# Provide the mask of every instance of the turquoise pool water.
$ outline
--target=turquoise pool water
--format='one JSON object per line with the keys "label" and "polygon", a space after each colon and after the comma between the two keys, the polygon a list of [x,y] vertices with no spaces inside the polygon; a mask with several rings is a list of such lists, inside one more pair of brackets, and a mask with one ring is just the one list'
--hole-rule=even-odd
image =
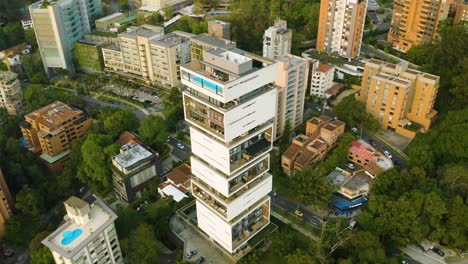
{"label": "turquoise pool water", "polygon": [[61,242],[61,244],[65,246],[70,244],[71,243],[83,233],[82,229],[79,229],[79,228],[72,231],[68,230],[63,233],[63,238]]}

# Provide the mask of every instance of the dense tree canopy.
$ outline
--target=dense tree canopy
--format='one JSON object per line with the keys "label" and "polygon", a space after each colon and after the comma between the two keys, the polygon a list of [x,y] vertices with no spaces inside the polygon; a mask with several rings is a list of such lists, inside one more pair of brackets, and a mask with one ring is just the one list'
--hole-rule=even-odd
{"label": "dense tree canopy", "polygon": [[372,131],[377,131],[380,127],[380,123],[369,114],[366,112],[365,105],[355,99],[354,94],[343,98],[341,102],[333,108],[333,112],[341,121],[345,122],[348,128],[355,127],[360,128],[362,123],[362,128]]}

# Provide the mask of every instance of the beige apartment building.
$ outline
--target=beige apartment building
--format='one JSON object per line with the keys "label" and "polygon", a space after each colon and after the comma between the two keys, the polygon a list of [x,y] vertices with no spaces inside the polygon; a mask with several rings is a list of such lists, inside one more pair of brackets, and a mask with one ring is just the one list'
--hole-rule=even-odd
{"label": "beige apartment building", "polygon": [[208,22],[208,34],[211,36],[228,40],[230,40],[230,23],[221,21],[219,20],[211,20],[209,21]]}
{"label": "beige apartment building", "polygon": [[193,34],[177,31],[164,35],[164,29],[160,27],[148,25],[144,25],[139,27],[132,27],[126,32],[119,34],[119,45],[112,44],[102,49],[104,64],[107,71],[113,72],[131,78],[142,80],[148,83],[156,84],[167,87],[177,87],[180,83],[180,74],[178,68],[179,64],[184,64],[190,61],[190,38],[194,36]]}
{"label": "beige apartment building", "polygon": [[8,186],[2,173],[1,168],[0,171],[0,242],[4,236],[5,232],[4,225],[7,220],[12,216],[14,208],[14,201],[10,193]]}
{"label": "beige apartment building", "polygon": [[343,57],[352,58],[359,56],[361,45],[366,14],[366,0],[321,0],[320,9],[319,24],[316,47],[316,51],[334,52]]}
{"label": "beige apartment building", "polygon": [[203,57],[203,51],[210,49],[216,48],[231,49],[236,48],[236,43],[232,41],[225,39],[216,37],[206,33],[202,33],[191,38],[190,41],[190,54],[191,60],[201,60]]}
{"label": "beige apartment building", "polygon": [[306,126],[306,135],[300,134],[294,138],[291,145],[283,154],[281,160],[281,165],[284,172],[288,174],[292,174],[297,171],[301,171],[308,165],[312,165],[319,161],[324,159],[329,151],[334,147],[335,147],[339,139],[344,133],[345,123],[324,115],[319,117],[315,117],[307,121]]}
{"label": "beige apartment building", "polygon": [[390,29],[388,33],[387,40],[392,43],[394,49],[404,52],[406,52],[413,46],[431,42],[437,37],[437,31],[440,21],[446,19],[449,13],[450,7],[454,0],[430,0],[426,1],[412,0],[395,0],[394,5],[393,16]]}
{"label": "beige apartment building", "polygon": [[458,4],[456,8],[456,12],[454,20],[454,23],[458,24],[459,23],[463,21],[468,21],[468,4],[464,4],[460,3],[461,4]]}
{"label": "beige apartment building", "polygon": [[437,115],[437,111],[433,109],[439,86],[439,77],[437,76],[411,69],[409,69],[407,63],[394,64],[388,63],[374,59],[370,59],[365,65],[361,88],[355,98],[366,104],[366,109],[374,118],[378,119],[384,128],[390,128],[400,134],[410,137],[414,137],[419,128],[423,131],[427,131]]}
{"label": "beige apartment building", "polygon": [[14,115],[18,114],[21,109],[23,108],[24,104],[23,96],[22,95],[21,84],[17,77],[16,73],[4,71],[0,71],[0,106],[6,109],[8,113]]}
{"label": "beige apartment building", "polygon": [[292,129],[300,125],[303,121],[304,103],[306,92],[307,91],[309,64],[308,60],[294,55],[290,54],[276,60],[278,70],[277,74],[277,78],[274,83],[277,88],[277,105],[275,121],[275,129],[273,135],[274,140],[278,139],[283,134],[286,122],[289,120]]}
{"label": "beige apartment building", "polygon": [[265,30],[263,38],[263,57],[270,59],[276,59],[281,58],[286,55],[291,53],[292,31],[287,28],[287,21],[281,20],[276,20],[274,25]]}
{"label": "beige apartment building", "polygon": [[62,169],[64,163],[68,158],[69,151],[71,147],[71,143],[83,137],[90,128],[93,120],[83,111],[69,106],[61,102],[57,101],[53,103],[24,116],[25,120],[19,123],[24,138],[34,153],[42,153],[40,157],[50,169],[55,171]]}

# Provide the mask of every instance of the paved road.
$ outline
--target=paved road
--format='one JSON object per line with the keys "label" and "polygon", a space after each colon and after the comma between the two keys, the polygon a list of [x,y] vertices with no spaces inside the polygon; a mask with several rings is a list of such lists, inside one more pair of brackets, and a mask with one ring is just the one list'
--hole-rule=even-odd
{"label": "paved road", "polygon": [[[296,217],[299,217],[294,214],[294,213],[298,205],[297,203],[283,196],[278,193],[271,195],[272,203],[287,212]],[[306,223],[315,228],[321,228],[321,226],[323,222],[320,216],[319,216],[308,210],[305,206],[301,205],[300,204],[299,209],[302,213],[303,211],[303,215],[301,218],[302,221]]]}
{"label": "paved road", "polygon": [[419,248],[413,245],[408,245],[410,246],[402,247],[400,248],[403,252],[418,262],[426,264],[441,264],[446,263],[444,259],[433,252],[429,250],[430,251],[423,251]]}
{"label": "paved road", "polygon": [[125,103],[121,104],[112,104],[108,102],[99,100],[83,95],[78,95],[89,105],[98,105],[104,107],[120,108],[129,107],[131,108],[139,120],[143,120],[146,115],[142,110],[131,106],[126,105]]}
{"label": "paved road", "polygon": [[[185,160],[188,159],[191,151],[191,147],[183,142],[175,138],[170,136],[171,137],[168,137],[167,143],[173,147],[172,154],[181,160]],[[179,147],[182,146],[184,147]]]}

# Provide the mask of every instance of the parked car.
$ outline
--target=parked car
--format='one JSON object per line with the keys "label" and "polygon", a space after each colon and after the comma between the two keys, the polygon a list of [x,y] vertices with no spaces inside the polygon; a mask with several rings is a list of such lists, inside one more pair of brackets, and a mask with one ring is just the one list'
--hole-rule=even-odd
{"label": "parked car", "polygon": [[186,258],[189,259],[196,255],[197,253],[197,251],[196,250],[192,250],[186,254]]}
{"label": "parked car", "polygon": [[354,163],[350,162],[351,163],[347,163],[346,166],[349,168],[354,170],[356,168]]}
{"label": "parked car", "polygon": [[377,147],[377,145],[375,141],[371,140],[369,140],[370,144],[374,147]]}
{"label": "parked car", "polygon": [[181,148],[179,149],[184,149],[185,147],[183,144],[179,143],[177,143],[177,147]]}
{"label": "parked car", "polygon": [[440,249],[436,247],[434,247],[433,246],[432,251],[442,257],[446,256],[445,255],[445,253]]}
{"label": "parked car", "polygon": [[303,212],[299,211],[300,210],[295,210],[295,215],[299,216],[297,217],[302,217],[303,216]]}
{"label": "parked car", "polygon": [[314,108],[319,112],[323,111],[322,110],[321,108],[317,106],[317,107]]}
{"label": "parked car", "polygon": [[385,156],[391,159],[392,157],[392,156],[389,151],[385,150],[383,153]]}
{"label": "parked car", "polygon": [[3,252],[4,257],[12,257],[14,255],[14,251],[11,249],[4,249]]}
{"label": "parked car", "polygon": [[357,133],[358,133],[358,128],[354,127],[351,128],[352,132]]}
{"label": "parked car", "polygon": [[199,264],[203,263],[205,259],[203,258],[205,257],[202,257],[198,258],[195,262],[195,264]]}

